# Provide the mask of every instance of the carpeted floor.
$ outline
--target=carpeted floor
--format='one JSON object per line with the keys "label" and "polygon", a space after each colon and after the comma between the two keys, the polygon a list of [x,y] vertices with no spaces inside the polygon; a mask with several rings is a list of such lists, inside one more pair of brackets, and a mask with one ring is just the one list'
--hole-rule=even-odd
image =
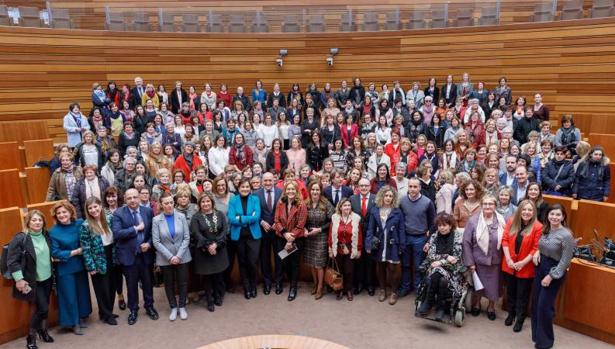
{"label": "carpeted floor", "polygon": [[[289,334],[320,338],[344,345],[354,349],[439,348],[506,349],[532,348],[529,318],[521,333],[513,333],[512,328],[503,326],[505,312],[497,310],[497,321],[489,321],[484,314],[476,318],[468,316],[462,328],[457,328],[453,325],[442,324],[414,317],[414,295],[403,298],[394,306],[378,302],[376,297],[370,297],[364,292],[351,302],[345,300],[337,301],[332,293],[317,302],[309,295],[310,285],[302,284],[295,302],[286,301],[287,294],[264,296],[260,288],[258,298],[248,301],[239,293],[227,294],[224,305],[211,314],[203,307],[192,304],[188,306],[189,319],[185,321],[177,320],[172,324],[168,319],[169,312],[162,289],[155,290],[157,308],[160,314],[159,321],[152,321],[141,311],[137,325],[128,326],[126,321],[127,311],[115,311],[120,315],[119,326],[113,327],[100,323],[94,313],[83,337],[53,329],[52,334],[57,342],[52,344],[40,343],[40,349],[119,349],[196,348],[202,345],[230,338],[262,334]],[[603,342],[556,326],[556,348],[586,348],[597,349],[614,347]],[[0,349],[25,348],[25,338],[1,345]]]}

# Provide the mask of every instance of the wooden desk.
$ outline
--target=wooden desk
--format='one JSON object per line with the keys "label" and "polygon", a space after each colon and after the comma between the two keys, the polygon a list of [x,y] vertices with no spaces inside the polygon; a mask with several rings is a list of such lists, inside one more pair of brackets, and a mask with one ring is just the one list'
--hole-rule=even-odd
{"label": "wooden desk", "polygon": [[200,347],[199,349],[229,349],[227,348],[242,349],[271,348],[284,349],[288,348],[297,349],[349,349],[348,347],[320,339],[309,337],[286,335],[261,335],[257,336],[254,336],[235,338],[214,343]]}
{"label": "wooden desk", "polygon": [[575,258],[572,263],[563,288],[560,292],[560,299],[558,303],[556,324],[615,345],[615,323],[613,319],[613,311],[615,307],[615,269],[597,265]]}

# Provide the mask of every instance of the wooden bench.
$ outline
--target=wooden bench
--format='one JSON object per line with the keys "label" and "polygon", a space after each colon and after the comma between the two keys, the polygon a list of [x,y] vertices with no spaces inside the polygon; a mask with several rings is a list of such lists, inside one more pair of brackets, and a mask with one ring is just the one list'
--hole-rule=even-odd
{"label": "wooden bench", "polygon": [[25,207],[26,203],[25,196],[21,186],[20,173],[19,169],[9,169],[7,170],[0,170],[0,208],[6,208],[14,206]]}
{"label": "wooden bench", "polygon": [[0,170],[9,169],[21,169],[23,168],[21,156],[21,151],[20,151],[18,142],[15,141],[11,142],[0,142]]}
{"label": "wooden bench", "polygon": [[33,204],[45,202],[46,198],[47,191],[51,175],[48,168],[40,167],[25,167],[25,179],[27,195],[27,204]]}
{"label": "wooden bench", "polygon": [[37,162],[42,160],[49,161],[54,155],[53,139],[49,138],[47,139],[31,140],[27,140],[23,142],[24,146],[26,166],[33,166]]}

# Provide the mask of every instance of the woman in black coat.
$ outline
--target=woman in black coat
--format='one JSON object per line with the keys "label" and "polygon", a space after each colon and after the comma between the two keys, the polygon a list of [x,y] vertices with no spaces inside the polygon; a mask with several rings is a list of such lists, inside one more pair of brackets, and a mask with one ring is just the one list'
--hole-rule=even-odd
{"label": "woman in black coat", "polygon": [[[275,138],[272,142],[271,150],[268,153],[266,157],[266,171],[278,174],[280,179],[288,166],[288,158],[286,154],[282,149],[282,143],[279,138]],[[276,157],[279,157],[279,168],[276,168]]]}
{"label": "woman in black coat", "polygon": [[197,202],[200,210],[194,214],[190,222],[190,230],[193,247],[193,269],[195,274],[201,278],[205,287],[207,306],[208,310],[212,312],[215,310],[215,305],[221,306],[223,302],[225,288],[224,281],[224,271],[229,267],[229,261],[226,243],[226,239],[228,228],[227,220],[224,214],[215,208],[215,201],[212,192],[203,192],[200,196]]}
{"label": "woman in black coat", "polygon": [[321,171],[323,161],[328,157],[328,148],[322,145],[321,140],[320,133],[318,131],[311,133],[311,140],[306,150],[306,162],[310,167],[312,171]]}
{"label": "woman in black coat", "polygon": [[560,146],[555,148],[554,154],[554,158],[548,162],[545,168],[541,173],[542,187],[545,193],[546,194],[560,196],[569,196],[572,191],[572,187],[575,177],[573,162],[566,160],[566,153],[568,149],[566,146]]}
{"label": "woman in black coat", "polygon": [[47,322],[50,297],[53,283],[51,253],[51,243],[46,230],[44,214],[38,210],[29,210],[24,219],[25,231],[16,234],[9,244],[7,260],[8,271],[15,282],[13,289],[13,298],[36,304],[36,309],[33,313],[27,338],[27,349],[37,349],[36,340],[37,336],[45,342],[51,342],[55,340],[48,334]]}

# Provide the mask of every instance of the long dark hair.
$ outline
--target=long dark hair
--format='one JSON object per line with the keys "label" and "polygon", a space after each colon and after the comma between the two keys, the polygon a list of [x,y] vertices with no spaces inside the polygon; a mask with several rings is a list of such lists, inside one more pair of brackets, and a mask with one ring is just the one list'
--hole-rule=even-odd
{"label": "long dark hair", "polygon": [[567,213],[565,209],[561,204],[557,203],[550,205],[546,213],[547,220],[548,221],[544,223],[542,234],[545,235],[549,234],[551,230],[551,225],[549,221],[548,220],[548,216],[550,212],[555,210],[559,210],[562,212],[563,218],[561,224],[562,226],[567,227]]}

